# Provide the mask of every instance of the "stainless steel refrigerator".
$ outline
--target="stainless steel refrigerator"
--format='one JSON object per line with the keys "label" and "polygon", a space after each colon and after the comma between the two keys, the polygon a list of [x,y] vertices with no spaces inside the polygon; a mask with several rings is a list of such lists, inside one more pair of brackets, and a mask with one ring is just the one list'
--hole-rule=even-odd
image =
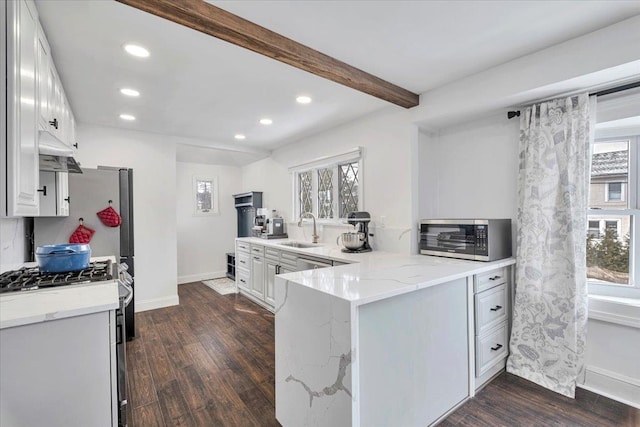
{"label": "stainless steel refrigerator", "polygon": [[[83,218],[83,224],[96,231],[89,243],[92,256],[107,256],[112,255],[128,266],[128,272],[134,279],[134,298],[126,308],[125,315],[127,340],[135,337],[134,311],[135,295],[134,233],[133,200],[133,169],[106,167],[98,167],[98,169],[83,168],[83,174],[69,174],[69,182],[70,212],[68,217],[34,217],[34,246],[69,242],[69,238],[80,222],[79,218]],[[111,205],[121,216],[123,222],[117,227],[108,227],[101,222],[97,213],[109,206],[109,200]]]}

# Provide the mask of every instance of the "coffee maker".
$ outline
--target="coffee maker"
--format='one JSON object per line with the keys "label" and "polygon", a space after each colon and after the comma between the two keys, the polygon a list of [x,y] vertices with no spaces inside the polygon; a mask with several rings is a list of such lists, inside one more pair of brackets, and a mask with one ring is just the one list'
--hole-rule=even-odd
{"label": "coffee maker", "polygon": [[285,224],[284,219],[279,216],[275,210],[270,210],[266,208],[257,209],[257,214],[254,223],[253,232],[253,236],[265,239],[278,239],[289,238],[285,230]]}
{"label": "coffee maker", "polygon": [[256,215],[254,219],[254,224],[252,228],[252,233],[253,237],[261,237],[266,230],[266,225],[268,220],[267,218],[269,214],[269,210],[265,208],[257,208]]}
{"label": "coffee maker", "polygon": [[353,225],[356,230],[356,232],[360,232],[364,234],[364,244],[360,248],[356,249],[351,249],[343,248],[341,252],[350,253],[357,253],[368,252],[373,251],[369,243],[369,237],[373,237],[373,234],[370,234],[368,230],[368,225],[371,220],[371,217],[369,213],[365,211],[354,211],[347,214],[347,222],[352,225]]}

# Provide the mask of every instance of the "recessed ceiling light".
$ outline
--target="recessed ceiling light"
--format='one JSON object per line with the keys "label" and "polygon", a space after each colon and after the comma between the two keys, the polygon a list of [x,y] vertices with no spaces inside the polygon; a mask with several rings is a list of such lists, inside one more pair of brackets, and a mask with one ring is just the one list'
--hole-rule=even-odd
{"label": "recessed ceiling light", "polygon": [[237,134],[233,137],[238,140],[242,140],[246,139],[246,136],[242,134]]}
{"label": "recessed ceiling light", "polygon": [[274,122],[270,119],[268,118],[262,118],[264,119],[260,119],[259,123],[265,125],[270,125]]}
{"label": "recessed ceiling light", "polygon": [[145,48],[141,46],[133,44],[125,44],[124,47],[125,51],[134,56],[146,58],[150,55],[149,51]]}
{"label": "recessed ceiling light", "polygon": [[130,97],[138,97],[140,94],[140,92],[136,90],[129,88],[124,88],[120,89],[120,91],[122,94]]}
{"label": "recessed ceiling light", "polygon": [[136,119],[135,116],[128,114],[120,114],[120,116],[119,116],[122,120],[129,121],[134,121]]}
{"label": "recessed ceiling light", "polygon": [[311,103],[312,99],[308,96],[298,96],[296,99],[297,102],[301,104],[307,104]]}

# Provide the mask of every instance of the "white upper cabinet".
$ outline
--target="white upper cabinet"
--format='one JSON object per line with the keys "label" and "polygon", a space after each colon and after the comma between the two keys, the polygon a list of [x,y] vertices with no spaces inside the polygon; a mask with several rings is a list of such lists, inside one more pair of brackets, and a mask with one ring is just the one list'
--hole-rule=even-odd
{"label": "white upper cabinet", "polygon": [[50,56],[50,48],[41,26],[38,24],[38,64],[38,77],[37,81],[39,98],[38,107],[39,112],[38,116],[40,129],[46,129],[49,127],[51,98],[50,88],[52,84],[49,69],[51,59]]}
{"label": "white upper cabinet", "polygon": [[[37,8],[32,0],[14,0],[0,3],[0,21],[3,25],[0,31],[0,46],[7,46],[6,53],[0,59],[0,82],[6,85],[0,105],[8,107],[0,109],[0,127],[8,129],[1,134],[0,161],[3,171],[0,175],[0,216],[17,217],[45,215],[39,211],[43,184],[40,180],[38,142],[42,132],[48,132],[64,144],[72,148],[77,148],[75,137],[75,121],[59,77],[55,68],[51,50],[38,19]],[[66,174],[56,178],[55,197],[58,201],[55,215],[68,215],[68,183]]]}
{"label": "white upper cabinet", "polygon": [[6,61],[1,68],[6,71],[6,114],[2,114],[6,124],[6,136],[2,142],[2,163],[6,165],[6,174],[2,174],[2,188],[7,190],[2,200],[3,205],[2,214],[8,216],[33,216],[39,214],[39,195],[37,191],[39,175],[38,142],[38,116],[37,105],[38,101],[37,60],[39,51],[37,34],[38,22],[36,6],[32,1],[20,0],[3,2],[2,18],[4,30],[2,37],[7,46]]}
{"label": "white upper cabinet", "polygon": [[41,95],[41,100],[39,104],[39,128],[43,131],[49,132],[66,145],[73,148],[75,141],[75,119],[74,119],[60,79],[55,67],[46,38],[41,29],[39,32],[39,45],[40,49],[39,62],[39,91]]}

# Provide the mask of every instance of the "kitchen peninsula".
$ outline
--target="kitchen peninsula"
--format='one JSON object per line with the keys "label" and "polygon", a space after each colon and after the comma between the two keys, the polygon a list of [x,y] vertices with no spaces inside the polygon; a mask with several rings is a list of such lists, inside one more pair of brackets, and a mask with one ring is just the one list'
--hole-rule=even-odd
{"label": "kitchen peninsula", "polygon": [[503,369],[507,354],[509,299],[513,258],[490,262],[474,262],[427,256],[404,256],[374,252],[358,255],[360,262],[337,267],[302,271],[276,276],[275,285],[276,385],[276,417],[283,426],[364,426],[385,425],[422,426],[432,424],[475,393],[476,389]]}

